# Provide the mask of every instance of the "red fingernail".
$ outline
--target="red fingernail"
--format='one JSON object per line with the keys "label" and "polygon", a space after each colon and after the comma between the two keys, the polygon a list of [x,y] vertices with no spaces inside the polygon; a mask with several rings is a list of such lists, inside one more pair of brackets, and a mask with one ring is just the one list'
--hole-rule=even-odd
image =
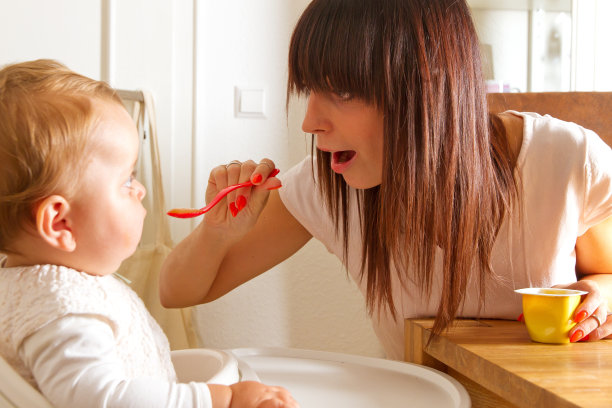
{"label": "red fingernail", "polygon": [[243,196],[239,196],[236,201],[236,207],[239,212],[241,210],[246,206],[247,202],[246,198]]}
{"label": "red fingernail", "polygon": [[574,343],[583,338],[584,334],[582,330],[576,330],[578,331],[574,332],[570,339],[570,343]]}
{"label": "red fingernail", "polygon": [[574,321],[575,323],[579,323],[586,319],[587,315],[587,312],[583,310],[574,317]]}
{"label": "red fingernail", "polygon": [[517,321],[523,321],[523,313],[522,313],[518,316]]}
{"label": "red fingernail", "polygon": [[261,182],[262,178],[262,175],[260,174],[254,174],[252,177],[252,181],[253,183],[257,183]]}
{"label": "red fingernail", "polygon": [[229,204],[229,209],[232,214],[233,217],[236,217],[238,210],[234,202],[233,202]]}
{"label": "red fingernail", "polygon": [[277,185],[279,186],[276,186],[268,188],[266,189],[270,191],[278,189],[282,187],[282,185]]}
{"label": "red fingernail", "polygon": [[583,337],[580,341],[581,342],[585,341],[585,342],[589,340],[590,335],[588,333],[587,335]]}

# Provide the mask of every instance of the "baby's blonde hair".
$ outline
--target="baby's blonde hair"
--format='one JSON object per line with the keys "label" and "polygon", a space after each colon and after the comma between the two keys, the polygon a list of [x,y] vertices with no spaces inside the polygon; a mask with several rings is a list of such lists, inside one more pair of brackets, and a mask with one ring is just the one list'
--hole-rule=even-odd
{"label": "baby's blonde hair", "polygon": [[92,131],[98,120],[93,104],[94,99],[121,104],[119,96],[108,84],[79,75],[60,63],[52,60],[37,60],[5,66],[0,72],[0,252],[10,252],[10,242],[21,231],[35,224],[35,205],[50,195],[61,194],[69,198],[74,192],[89,151]]}

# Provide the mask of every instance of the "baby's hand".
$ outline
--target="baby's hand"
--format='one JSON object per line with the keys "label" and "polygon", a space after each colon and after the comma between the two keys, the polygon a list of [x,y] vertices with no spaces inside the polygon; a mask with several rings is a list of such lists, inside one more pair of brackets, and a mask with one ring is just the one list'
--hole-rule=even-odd
{"label": "baby's hand", "polygon": [[246,381],[237,383],[231,385],[232,397],[230,408],[299,408],[299,404],[295,401],[287,390],[281,387],[274,386],[270,386],[254,381]]}

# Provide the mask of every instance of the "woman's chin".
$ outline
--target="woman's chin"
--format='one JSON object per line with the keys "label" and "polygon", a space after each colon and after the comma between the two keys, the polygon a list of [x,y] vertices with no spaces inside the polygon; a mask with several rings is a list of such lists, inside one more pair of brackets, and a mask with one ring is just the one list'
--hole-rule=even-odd
{"label": "woman's chin", "polygon": [[363,177],[359,178],[355,177],[351,177],[351,175],[347,173],[342,174],[342,175],[347,185],[355,189],[364,190],[372,188],[381,185],[381,180],[364,179]]}

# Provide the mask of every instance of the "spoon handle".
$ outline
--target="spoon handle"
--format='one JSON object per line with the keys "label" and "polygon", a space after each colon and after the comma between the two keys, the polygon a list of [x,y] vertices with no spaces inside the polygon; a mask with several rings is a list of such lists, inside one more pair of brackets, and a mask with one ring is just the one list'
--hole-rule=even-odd
{"label": "spoon handle", "polygon": [[[228,194],[233,191],[240,188],[249,187],[254,184],[249,180],[249,181],[229,186],[219,191],[212,201],[204,207],[200,209],[186,208],[179,208],[173,209],[167,212],[167,215],[177,218],[191,218],[196,217],[203,214],[207,212],[211,209]],[[281,171],[275,168],[269,175],[268,177],[274,177]]]}

